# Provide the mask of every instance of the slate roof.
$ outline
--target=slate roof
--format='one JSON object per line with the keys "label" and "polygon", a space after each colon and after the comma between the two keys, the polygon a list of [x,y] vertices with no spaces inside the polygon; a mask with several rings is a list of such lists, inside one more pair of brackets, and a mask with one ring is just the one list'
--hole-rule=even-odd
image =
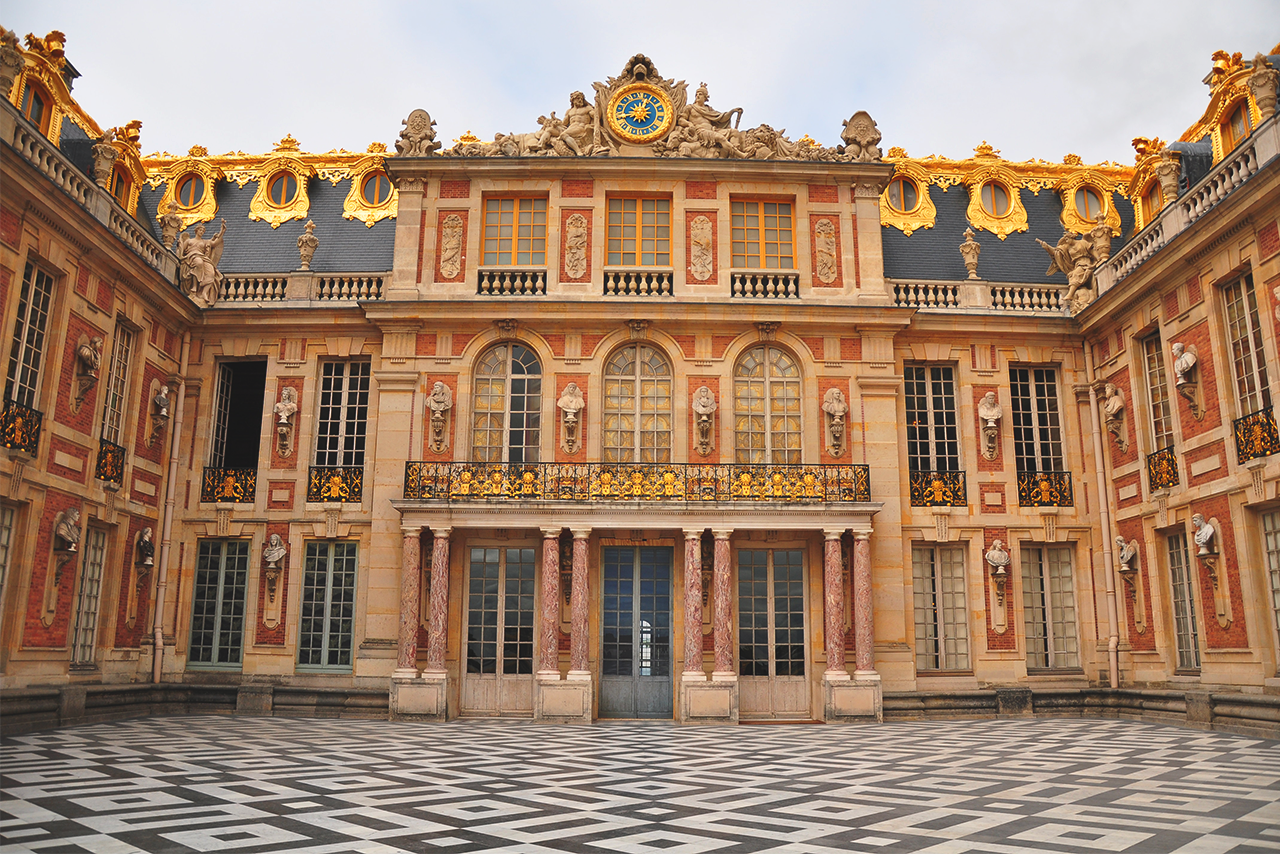
{"label": "slate roof", "polygon": [[[343,219],[343,205],[351,185],[350,179],[344,179],[334,186],[327,180],[312,177],[307,184],[310,206],[307,218],[314,222],[319,245],[310,265],[311,271],[323,273],[388,271],[392,269],[396,217],[389,217],[369,227],[359,220]],[[221,226],[220,220],[226,218],[227,228],[219,270],[227,274],[261,273],[266,274],[286,273],[299,269],[298,237],[303,233],[306,220],[290,220],[273,229],[268,222],[249,220],[249,206],[256,190],[256,182],[250,181],[242,188],[233,182],[219,181],[217,187],[218,213],[214,220],[206,225],[206,237],[212,236]],[[165,191],[162,184],[155,188],[146,185],[140,194],[139,209],[146,207],[153,219]]]}

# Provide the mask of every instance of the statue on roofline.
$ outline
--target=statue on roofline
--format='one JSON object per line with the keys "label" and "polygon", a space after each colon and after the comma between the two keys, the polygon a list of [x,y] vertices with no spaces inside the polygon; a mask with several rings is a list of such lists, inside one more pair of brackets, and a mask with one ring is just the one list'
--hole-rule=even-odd
{"label": "statue on roofline", "polygon": [[180,264],[179,281],[188,296],[201,308],[211,308],[219,298],[221,285],[225,278],[217,267],[223,253],[226,222],[223,218],[218,234],[212,239],[204,239],[205,227],[202,222],[195,227],[194,236],[183,234],[179,236],[178,253]]}

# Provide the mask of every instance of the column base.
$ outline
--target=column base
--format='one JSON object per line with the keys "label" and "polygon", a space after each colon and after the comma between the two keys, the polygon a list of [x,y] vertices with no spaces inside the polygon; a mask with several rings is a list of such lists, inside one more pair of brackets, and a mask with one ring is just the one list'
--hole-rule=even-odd
{"label": "column base", "polygon": [[685,671],[681,673],[681,682],[704,683],[707,681],[707,675],[705,671],[701,670],[695,671]]}
{"label": "column base", "polygon": [[826,670],[823,675],[824,682],[848,682],[852,678],[846,670]]}
{"label": "column base", "polygon": [[570,672],[569,680],[544,679],[540,673],[534,687],[534,720],[552,723],[577,723],[590,724],[593,719],[593,684],[590,672]]}
{"label": "column base", "polygon": [[403,678],[393,674],[389,700],[389,720],[406,721],[447,721],[448,676],[444,673],[424,673],[421,678]]}
{"label": "column base", "polygon": [[392,679],[405,680],[417,679],[419,673],[416,667],[414,668],[401,668],[397,667],[393,672]]}
{"label": "column base", "polygon": [[713,671],[711,678],[712,682],[729,682],[736,683],[739,675],[733,671]]}
{"label": "column base", "polygon": [[879,674],[873,671],[859,671],[851,679],[846,672],[842,680],[838,671],[824,674],[823,686],[824,708],[824,721],[828,723],[878,723],[883,721],[883,694]]}
{"label": "column base", "polygon": [[712,681],[698,680],[696,673],[683,674],[692,678],[686,681],[683,677],[679,686],[680,702],[680,722],[690,724],[739,724],[739,686],[736,673],[713,673]]}

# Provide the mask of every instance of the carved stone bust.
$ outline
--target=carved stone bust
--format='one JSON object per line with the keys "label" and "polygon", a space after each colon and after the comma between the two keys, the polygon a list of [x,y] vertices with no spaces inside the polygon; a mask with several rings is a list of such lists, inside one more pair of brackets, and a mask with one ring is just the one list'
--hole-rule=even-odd
{"label": "carved stone bust", "polygon": [[1215,530],[1208,520],[1201,514],[1197,513],[1192,516],[1192,524],[1194,531],[1193,537],[1198,549],[1197,556],[1208,556],[1216,553],[1216,546],[1214,542]]}
{"label": "carved stone bust", "polygon": [[564,450],[570,454],[576,453],[580,446],[579,436],[580,432],[579,414],[585,406],[585,401],[581,391],[575,382],[570,382],[565,388],[557,403],[561,416]]}

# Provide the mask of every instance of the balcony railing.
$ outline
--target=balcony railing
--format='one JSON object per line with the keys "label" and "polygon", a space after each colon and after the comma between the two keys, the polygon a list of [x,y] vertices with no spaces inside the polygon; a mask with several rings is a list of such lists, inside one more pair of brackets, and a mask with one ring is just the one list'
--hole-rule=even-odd
{"label": "balcony railing", "polygon": [[542,296],[546,294],[546,269],[519,269],[503,268],[501,269],[480,269],[477,273],[477,296]]}
{"label": "balcony railing", "polygon": [[101,438],[95,465],[95,478],[113,484],[118,487],[123,485],[126,451],[124,447]]}
{"label": "balcony railing", "polygon": [[967,507],[966,473],[958,471],[911,471],[909,475],[910,506],[927,507]]}
{"label": "balcony railing", "polygon": [[348,300],[373,301],[383,299],[383,286],[386,276],[379,274],[334,274],[317,276],[314,282],[314,295],[317,300],[343,301]]}
{"label": "balcony railing", "polygon": [[1178,486],[1180,482],[1177,460],[1173,446],[1169,446],[1147,455],[1147,473],[1150,490],[1166,489]]}
{"label": "balcony railing", "polygon": [[362,500],[363,488],[363,466],[343,466],[331,467],[311,466],[309,472],[306,500],[310,502],[329,503],[358,503]]}
{"label": "balcony railing", "polygon": [[234,469],[206,467],[203,473],[200,498],[200,502],[223,503],[253,503],[255,498],[257,469]]}
{"label": "balcony railing", "polygon": [[799,299],[799,275],[795,273],[775,273],[760,271],[762,272],[731,272],[731,292],[733,297],[773,299]]}
{"label": "balcony railing", "polygon": [[220,301],[229,302],[283,301],[287,298],[286,294],[288,282],[288,276],[227,276],[222,286]]}
{"label": "balcony railing", "polygon": [[894,304],[901,307],[938,308],[958,307],[960,303],[960,284],[942,282],[905,282],[894,284]]}
{"label": "balcony railing", "polygon": [[1073,493],[1071,472],[1054,472],[1017,472],[1017,485],[1019,505],[1025,507],[1073,507]]}
{"label": "balcony railing", "polygon": [[7,449],[20,450],[32,456],[37,455],[39,439],[44,413],[11,400],[6,402],[0,414],[0,441]]}
{"label": "balcony railing", "polygon": [[728,465],[660,464],[649,465],[436,463],[409,460],[405,468],[404,499],[413,500],[473,501],[482,500],[636,501],[679,502],[724,501],[819,502],[870,502],[869,470],[866,465]]}
{"label": "balcony railing", "polygon": [[672,270],[606,270],[604,274],[603,296],[673,296],[672,277]]}
{"label": "balcony railing", "polygon": [[1233,421],[1233,428],[1239,464],[1280,452],[1280,435],[1273,410],[1268,407]]}

